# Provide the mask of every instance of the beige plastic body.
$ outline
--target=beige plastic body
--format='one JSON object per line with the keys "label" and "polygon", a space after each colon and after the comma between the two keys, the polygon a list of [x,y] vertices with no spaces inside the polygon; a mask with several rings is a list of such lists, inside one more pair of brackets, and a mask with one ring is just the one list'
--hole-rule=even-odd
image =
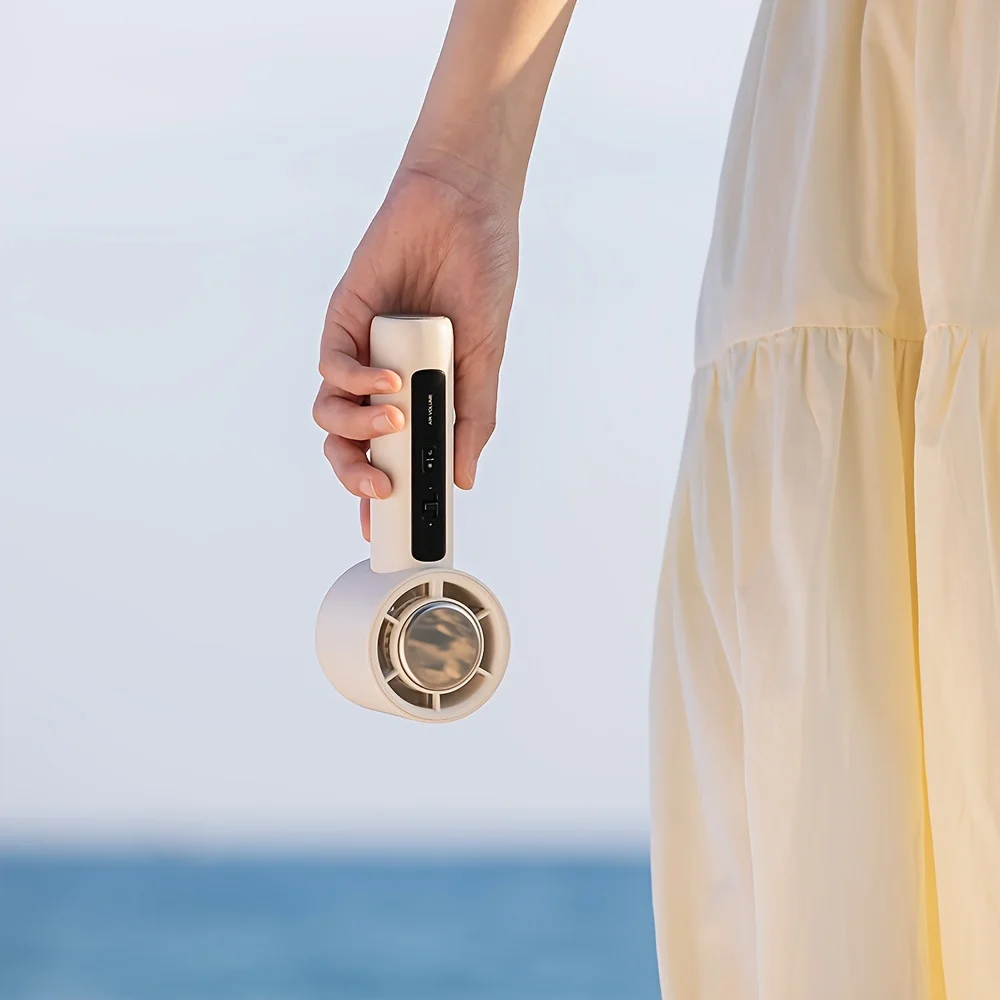
{"label": "beige plastic body", "polygon": [[[451,566],[452,562],[453,534],[453,446],[454,396],[453,331],[451,321],[444,317],[378,316],[372,322],[370,334],[370,364],[395,370],[403,380],[399,393],[371,395],[372,403],[392,403],[403,411],[407,424],[401,431],[373,439],[371,443],[371,463],[386,473],[392,484],[392,495],[384,500],[371,500],[371,569],[378,573],[389,573],[431,565]],[[411,376],[420,369],[438,369],[445,372],[447,425],[444,509],[445,513],[446,547],[444,559],[432,564],[418,562],[411,555],[411,495],[410,486],[411,446],[410,425],[415,416],[411,396]]]}
{"label": "beige plastic body", "polygon": [[[372,501],[371,558],[346,570],[330,589],[318,613],[315,637],[318,659],[327,678],[344,697],[365,708],[424,722],[448,722],[470,714],[490,699],[504,675],[509,657],[510,637],[508,621],[496,596],[475,578],[452,567],[453,429],[453,342],[451,321],[442,317],[378,317],[372,322],[370,363],[396,371],[404,381],[400,393],[372,396],[373,403],[390,402],[400,407],[407,418],[406,429],[371,441],[372,463],[387,473],[394,487],[390,498]],[[446,375],[445,495],[446,539],[445,558],[432,564],[415,561],[411,555],[410,424],[415,412],[410,399],[411,374],[425,368],[441,369]],[[412,688],[393,660],[394,643],[399,637],[400,622],[414,603],[439,601],[457,602],[474,615],[482,631],[483,654],[473,676],[455,691],[435,693]]]}

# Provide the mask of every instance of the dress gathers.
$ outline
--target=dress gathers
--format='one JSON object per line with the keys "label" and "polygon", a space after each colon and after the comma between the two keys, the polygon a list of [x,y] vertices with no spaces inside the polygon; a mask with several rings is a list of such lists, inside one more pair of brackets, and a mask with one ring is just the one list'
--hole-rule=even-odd
{"label": "dress gathers", "polygon": [[1000,0],[765,0],[758,17],[733,114],[698,313],[690,410],[667,537],[657,607],[652,684],[653,886],[663,1000],[993,1000],[1000,995]]}

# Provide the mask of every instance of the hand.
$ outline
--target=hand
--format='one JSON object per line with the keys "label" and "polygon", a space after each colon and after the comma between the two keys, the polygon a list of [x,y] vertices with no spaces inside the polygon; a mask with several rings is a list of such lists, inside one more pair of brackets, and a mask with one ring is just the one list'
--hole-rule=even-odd
{"label": "hand", "polygon": [[398,391],[402,382],[395,372],[368,367],[370,323],[376,314],[399,313],[448,316],[454,325],[455,369],[455,484],[462,488],[472,488],[478,459],[495,426],[499,372],[517,275],[517,199],[502,187],[458,161],[442,157],[432,165],[401,167],[382,205],[365,234],[330,301],[321,342],[319,370],[323,380],[313,408],[314,419],[328,434],[324,451],[342,485],[361,499],[361,521],[363,536],[370,541],[370,498],[389,497],[392,487],[387,475],[369,464],[369,439],[402,429],[405,417],[397,407],[364,405],[370,393]]}

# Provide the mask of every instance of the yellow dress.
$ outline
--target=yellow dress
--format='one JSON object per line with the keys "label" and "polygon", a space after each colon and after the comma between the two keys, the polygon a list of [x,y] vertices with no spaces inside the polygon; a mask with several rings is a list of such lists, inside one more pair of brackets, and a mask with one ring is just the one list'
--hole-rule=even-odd
{"label": "yellow dress", "polygon": [[690,411],[660,579],[652,674],[652,861],[658,956],[664,1000],[994,1000],[1000,996],[1000,0],[765,0],[754,33],[733,117],[699,307]]}

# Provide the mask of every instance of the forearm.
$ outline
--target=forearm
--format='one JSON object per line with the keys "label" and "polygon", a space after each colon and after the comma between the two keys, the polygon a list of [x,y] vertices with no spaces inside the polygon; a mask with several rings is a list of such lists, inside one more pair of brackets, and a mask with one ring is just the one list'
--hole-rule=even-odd
{"label": "forearm", "polygon": [[421,166],[445,157],[460,171],[467,171],[466,183],[475,184],[477,178],[501,187],[519,200],[547,88],[576,0],[457,0],[446,39],[420,114],[404,155],[404,165]]}

